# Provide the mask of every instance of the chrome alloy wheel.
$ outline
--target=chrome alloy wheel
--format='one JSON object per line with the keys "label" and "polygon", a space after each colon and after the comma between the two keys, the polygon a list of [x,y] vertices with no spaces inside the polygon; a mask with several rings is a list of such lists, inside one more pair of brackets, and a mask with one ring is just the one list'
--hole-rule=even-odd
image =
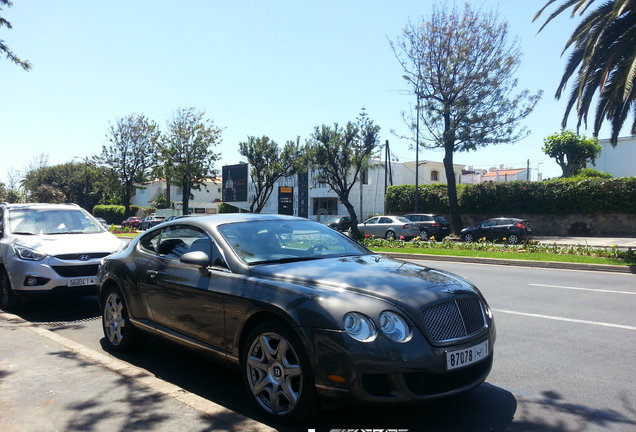
{"label": "chrome alloy wheel", "polygon": [[110,292],[106,299],[103,308],[103,323],[105,334],[109,341],[114,346],[119,346],[123,342],[126,323],[124,304],[118,293],[114,292]]}
{"label": "chrome alloy wheel", "polygon": [[249,387],[258,404],[267,412],[274,415],[284,415],[295,409],[302,391],[302,371],[299,359],[295,349],[290,342],[277,333],[271,332],[266,332],[254,339],[249,349],[246,365],[246,374]]}

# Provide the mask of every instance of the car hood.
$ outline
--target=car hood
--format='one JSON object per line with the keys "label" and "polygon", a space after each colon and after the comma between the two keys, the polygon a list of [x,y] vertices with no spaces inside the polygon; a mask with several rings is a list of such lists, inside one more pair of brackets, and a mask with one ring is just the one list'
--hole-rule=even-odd
{"label": "car hood", "polygon": [[331,258],[281,264],[252,266],[250,270],[252,276],[277,280],[325,289],[343,290],[381,298],[393,303],[419,303],[434,301],[463,292],[475,294],[479,291],[471,284],[459,276],[427,267],[396,260],[379,255],[364,255],[352,257]]}
{"label": "car hood", "polygon": [[51,256],[78,253],[89,253],[93,252],[106,253],[111,253],[121,249],[124,242],[109,232],[102,232],[100,233],[73,234],[37,235],[15,235],[15,244],[34,249],[41,253]]}

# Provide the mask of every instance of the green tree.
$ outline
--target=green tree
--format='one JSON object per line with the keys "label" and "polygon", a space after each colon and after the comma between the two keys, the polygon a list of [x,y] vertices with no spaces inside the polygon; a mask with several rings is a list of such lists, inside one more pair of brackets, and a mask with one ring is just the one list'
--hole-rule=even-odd
{"label": "green tree", "polygon": [[125,208],[125,215],[129,215],[130,207],[130,202],[136,189],[135,185],[150,180],[151,175],[157,163],[158,145],[160,134],[157,124],[142,115],[133,114],[117,119],[116,124],[110,126],[108,135],[107,135],[110,145],[102,147],[102,151],[99,161],[102,165],[114,172],[119,180],[121,201]]}
{"label": "green tree", "polygon": [[[583,121],[587,125],[588,112],[595,99],[596,104],[593,134],[597,137],[604,120],[608,120],[611,125],[611,144],[616,147],[619,134],[628,115],[632,112],[631,134],[636,135],[636,49],[636,3],[632,0],[604,0],[599,6],[583,18],[566,43],[563,52],[571,50],[561,81],[556,92],[556,97],[560,98],[568,83],[572,79],[571,89],[561,127],[565,128],[571,111],[575,108],[578,121],[577,130]],[[583,16],[595,0],[562,0],[556,10],[547,18],[540,31],[553,19],[568,9],[572,9],[571,16]],[[533,19],[537,20],[544,11],[558,0],[549,0]]]}
{"label": "green tree", "polygon": [[527,130],[518,124],[530,114],[540,97],[541,92],[531,96],[527,89],[513,96],[517,83],[513,76],[520,62],[520,53],[517,41],[509,43],[507,22],[499,23],[496,14],[479,12],[466,5],[462,13],[455,8],[448,10],[446,6],[435,7],[430,19],[406,26],[400,39],[390,44],[418,101],[416,114],[419,118],[413,125],[423,124],[428,147],[444,149],[444,164],[448,187],[449,206],[454,230],[458,232],[462,227],[457,198],[456,181],[453,166],[453,154],[458,151],[468,151],[492,144],[513,143],[527,136]]}
{"label": "green tree", "polygon": [[357,119],[356,123],[348,122],[344,128],[335,123],[333,127],[323,125],[315,128],[308,144],[308,153],[310,162],[315,171],[314,177],[318,182],[328,184],[332,190],[336,193],[348,212],[352,221],[352,233],[357,236],[359,232],[357,228],[358,217],[349,197],[351,191],[356,182],[360,181],[360,174],[367,165],[369,158],[379,145],[379,133],[380,127],[374,124],[363,110]]}
{"label": "green tree", "polygon": [[[107,199],[111,194],[112,180],[109,172],[102,167],[98,167],[87,158],[83,163],[72,162],[51,166],[42,166],[28,170],[21,183],[23,187],[27,192],[31,200],[42,202],[72,202],[80,204],[89,211],[97,204]],[[47,187],[42,189],[43,185]]]}
{"label": "green tree", "polygon": [[594,163],[601,150],[601,146],[597,142],[596,138],[586,138],[585,135],[581,136],[570,130],[551,135],[544,140],[543,152],[555,159],[557,163],[562,169],[564,178],[572,177],[581,169],[586,167],[588,161]]}
{"label": "green tree", "polygon": [[[0,53],[4,53],[7,58],[14,63],[21,67],[25,70],[29,70],[31,68],[31,64],[28,61],[22,60],[14,53],[7,46],[1,38],[0,41]],[[10,22],[0,16],[0,30],[3,26],[9,28],[7,29],[12,29],[12,26]],[[12,2],[8,0],[0,0],[0,11],[2,11],[2,7],[12,7]]]}
{"label": "green tree", "polygon": [[170,155],[170,162],[173,168],[172,174],[182,190],[183,214],[187,214],[192,189],[199,190],[204,180],[215,176],[214,163],[219,158],[219,154],[213,153],[212,148],[220,143],[222,129],[215,126],[211,120],[204,119],[205,112],[200,112],[193,108],[182,108],[177,110],[172,121],[168,124],[168,130],[163,137],[163,151]]}
{"label": "green tree", "polygon": [[276,183],[280,178],[292,176],[296,171],[301,158],[300,137],[296,141],[288,140],[281,150],[278,144],[266,136],[259,138],[249,136],[247,141],[239,143],[239,153],[246,158],[250,166],[250,175],[256,191],[250,205],[250,212],[260,213],[270,197]]}

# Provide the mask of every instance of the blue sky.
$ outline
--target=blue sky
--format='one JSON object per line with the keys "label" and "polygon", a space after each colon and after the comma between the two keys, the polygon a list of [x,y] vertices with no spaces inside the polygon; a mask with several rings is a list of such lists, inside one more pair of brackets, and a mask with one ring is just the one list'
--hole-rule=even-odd
{"label": "blue sky", "polygon": [[[13,30],[1,29],[0,38],[19,56],[32,62],[33,70],[26,72],[3,58],[0,62],[0,180],[6,182],[8,170],[22,170],[43,153],[52,165],[100,153],[110,124],[130,113],[146,114],[164,129],[177,108],[193,106],[206,112],[206,116],[223,128],[222,143],[214,149],[222,155],[216,166],[239,163],[238,144],[249,136],[267,135],[281,144],[300,135],[303,142],[317,125],[354,120],[363,106],[380,129],[382,142],[388,139],[393,152],[401,162],[416,159],[408,141],[395,136],[391,131],[408,134],[401,115],[414,102],[388,41],[397,39],[405,25],[431,13],[433,2],[412,0],[322,1],[211,1],[115,0],[104,2],[81,0],[14,0],[14,6],[0,13],[13,24]],[[470,153],[456,153],[454,162],[486,169],[493,166],[526,167],[527,160],[547,178],[561,175],[560,167],[541,151],[544,138],[559,130],[565,103],[553,97],[567,57],[560,57],[564,45],[578,20],[561,17],[537,35],[540,25],[531,20],[545,0],[475,0],[468,3],[498,11],[501,19],[509,22],[510,37],[519,37],[523,59],[517,75],[520,89],[544,90],[544,97],[524,124],[533,132],[519,143],[482,148]],[[443,153],[438,150],[420,150],[420,159],[442,161]],[[574,127],[577,121],[571,117],[569,126]]]}

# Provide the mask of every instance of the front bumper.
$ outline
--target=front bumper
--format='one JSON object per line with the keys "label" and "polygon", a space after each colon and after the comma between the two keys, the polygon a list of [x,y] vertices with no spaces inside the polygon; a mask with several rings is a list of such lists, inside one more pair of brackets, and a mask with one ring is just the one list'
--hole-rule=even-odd
{"label": "front bumper", "polygon": [[[496,335],[493,326],[488,332],[461,344],[441,347],[431,346],[425,337],[415,330],[411,341],[404,343],[395,343],[379,335],[376,341],[364,343],[355,341],[343,332],[312,329],[303,329],[306,337],[313,343],[311,356],[315,382],[318,393],[325,400],[392,404],[440,398],[467,391],[481,384],[487,377],[491,370],[493,358],[493,347]],[[480,343],[489,340],[487,357],[480,361],[459,369],[448,371],[446,365],[446,352],[469,347]]]}
{"label": "front bumper", "polygon": [[[62,260],[52,257],[48,257],[41,261],[27,261],[14,256],[5,264],[13,292],[18,295],[36,295],[52,293],[79,295],[91,295],[97,293],[97,286],[93,284],[83,284],[90,280],[96,280],[98,266],[101,259],[93,259],[88,261],[68,260]],[[82,285],[77,285],[78,281]],[[27,280],[31,281],[30,285]]]}

